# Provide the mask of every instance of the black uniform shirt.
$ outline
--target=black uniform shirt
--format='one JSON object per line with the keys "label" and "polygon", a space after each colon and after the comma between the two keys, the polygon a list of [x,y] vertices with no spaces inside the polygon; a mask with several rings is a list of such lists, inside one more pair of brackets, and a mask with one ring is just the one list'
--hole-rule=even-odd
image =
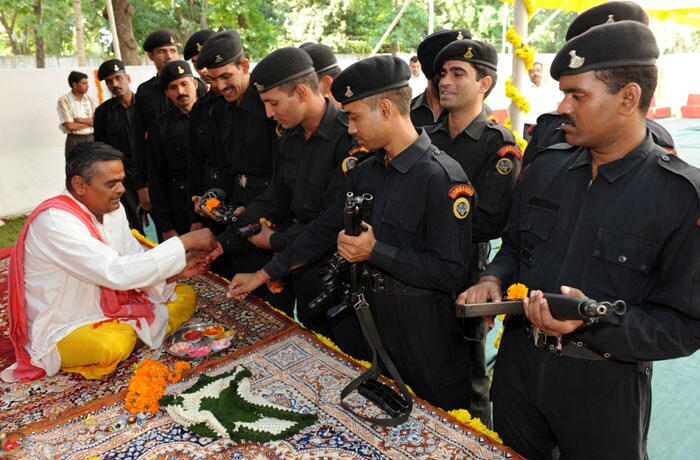
{"label": "black uniform shirt", "polygon": [[216,129],[213,114],[213,108],[216,97],[210,90],[203,98],[197,100],[190,112],[190,121],[191,153],[188,163],[188,182],[191,195],[201,195],[208,189],[222,186],[219,182],[223,166],[227,163],[225,158],[218,158],[216,148]]}
{"label": "black uniform shirt", "polygon": [[[149,176],[149,191],[154,209],[160,221],[161,231],[165,232],[175,229],[183,222],[176,222],[176,216],[182,216],[181,208],[172,209],[173,204],[178,205],[180,200],[174,203],[171,196],[173,192],[173,185],[177,183],[179,188],[186,182],[188,157],[191,155],[189,130],[190,122],[189,116],[173,107],[158,117],[148,131],[148,142],[149,156],[148,160]],[[178,196],[187,196],[179,192]]]}
{"label": "black uniform shirt", "polygon": [[286,230],[276,232],[271,239],[271,245],[275,251],[282,251],[302,230],[302,226],[316,218],[320,212],[341,199],[347,187],[346,176],[357,161],[362,159],[365,153],[365,149],[354,147],[352,138],[348,133],[347,115],[326,99],[326,110],[318,127],[306,141],[303,127],[299,125],[284,132],[280,140],[279,152],[276,161],[273,180],[265,193],[250,203],[241,221],[241,226],[256,221],[262,217],[278,224],[288,213],[297,223]]}
{"label": "black uniform shirt", "polygon": [[473,219],[473,238],[475,242],[484,242],[500,237],[508,219],[515,182],[519,172],[521,154],[519,149],[515,144],[515,139],[511,131],[500,125],[488,120],[486,113],[482,111],[465,130],[452,139],[449,129],[449,117],[445,117],[434,125],[425,128],[433,144],[447,153],[461,165],[475,188],[478,196],[477,206]]}
{"label": "black uniform shirt", "polygon": [[442,110],[438,117],[438,120],[435,120],[433,111],[427,101],[426,93],[427,89],[424,92],[412,99],[411,104],[410,113],[411,121],[416,128],[432,125],[433,124],[447,116],[448,111]]}
{"label": "black uniform shirt", "polygon": [[[133,154],[135,163],[135,178],[137,190],[148,185],[148,168],[147,161],[148,159],[146,139],[148,130],[158,116],[162,114],[168,109],[173,107],[172,103],[163,91],[159,88],[158,81],[158,77],[155,76],[140,85],[137,90],[135,101],[134,133],[135,147]],[[195,78],[198,82],[197,95],[198,99],[206,94],[206,85],[201,79]]]}
{"label": "black uniform shirt", "polygon": [[266,116],[264,105],[257,92],[251,85],[244,95],[240,103],[229,103],[222,97],[216,98],[213,109],[214,119],[217,135],[218,158],[226,157],[229,168],[229,179],[232,183],[229,187],[227,200],[236,205],[246,205],[254,198],[262,194],[268,186],[271,179],[274,160],[277,149],[278,137],[275,131],[276,123]]}
{"label": "black uniform shirt", "polygon": [[[368,193],[374,196],[370,221],[377,241],[369,259],[370,265],[395,277],[408,285],[452,294],[463,285],[470,256],[471,240],[471,205],[474,192],[464,172],[457,163],[432,145],[427,135],[423,132],[416,141],[388,164],[384,164],[385,153],[382,149],[355,168],[349,178],[348,189],[357,195]],[[282,277],[292,267],[316,258],[336,246],[338,233],[343,227],[343,198],[320,214],[289,247],[263,268],[274,278]]]}
{"label": "black uniform shirt", "polygon": [[133,163],[134,137],[133,122],[135,110],[135,94],[129,107],[124,107],[117,98],[112,98],[104,102],[95,110],[94,125],[94,140],[98,142],[104,142],[116,148],[124,154],[124,167],[126,176],[125,181],[131,184],[133,183],[134,167]]}
{"label": "black uniform shirt", "polygon": [[690,354],[700,347],[700,171],[654,144],[649,134],[643,143],[621,159],[598,166],[598,176],[592,181],[592,157],[588,148],[578,148],[566,156],[555,150],[542,151],[521,176],[516,187],[511,215],[503,240],[503,247],[484,273],[498,276],[505,283],[520,282],[533,289],[559,294],[561,284],[578,288],[590,298],[598,300],[625,300],[629,309],[625,316],[605,316],[600,322],[571,335],[621,359],[643,361],[672,358]]}
{"label": "black uniform shirt", "polygon": [[[544,150],[553,145],[566,144],[565,133],[561,130],[562,116],[556,112],[549,112],[539,116],[532,132],[532,136],[525,150],[522,163],[522,168],[524,168],[533,161],[538,152]],[[648,131],[652,134],[654,142],[668,151],[675,154],[675,147],[674,142],[670,134],[665,128],[655,121],[647,119],[646,121]]]}

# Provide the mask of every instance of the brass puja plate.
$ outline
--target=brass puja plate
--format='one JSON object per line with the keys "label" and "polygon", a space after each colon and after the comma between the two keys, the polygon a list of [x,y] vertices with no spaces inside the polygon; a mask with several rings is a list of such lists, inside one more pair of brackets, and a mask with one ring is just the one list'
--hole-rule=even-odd
{"label": "brass puja plate", "polygon": [[168,353],[177,357],[187,359],[202,359],[214,354],[234,348],[234,341],[237,339],[235,330],[221,323],[200,323],[183,326],[166,338],[163,345]]}

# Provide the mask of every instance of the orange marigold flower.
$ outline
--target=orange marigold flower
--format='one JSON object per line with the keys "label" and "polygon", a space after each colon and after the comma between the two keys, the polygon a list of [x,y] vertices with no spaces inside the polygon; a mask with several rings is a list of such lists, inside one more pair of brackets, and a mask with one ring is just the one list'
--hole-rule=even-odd
{"label": "orange marigold flower", "polygon": [[218,199],[214,198],[211,198],[206,201],[206,205],[207,210],[211,211],[212,210],[218,206],[220,205],[220,201]]}
{"label": "orange marigold flower", "polygon": [[164,364],[151,360],[146,360],[134,366],[135,371],[129,382],[125,403],[125,408],[130,412],[134,414],[145,412],[156,413],[160,407],[158,402],[165,392],[167,384],[179,381],[182,377],[182,371],[190,368],[190,364],[185,362],[179,362],[174,365],[172,371]]}
{"label": "orange marigold flower", "polygon": [[529,292],[528,287],[520,283],[516,283],[507,288],[506,296],[507,300],[518,300],[526,298]]}

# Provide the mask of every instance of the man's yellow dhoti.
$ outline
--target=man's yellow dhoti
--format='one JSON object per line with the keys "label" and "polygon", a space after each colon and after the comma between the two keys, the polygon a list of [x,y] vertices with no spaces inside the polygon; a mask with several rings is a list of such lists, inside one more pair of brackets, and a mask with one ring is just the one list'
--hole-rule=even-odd
{"label": "man's yellow dhoti", "polygon": [[[80,327],[58,342],[57,346],[61,359],[61,371],[78,373],[89,379],[99,378],[114,371],[119,363],[128,358],[133,351],[137,341],[136,333],[131,325],[112,320],[103,322],[90,324]],[[167,304],[169,314],[168,325],[166,335],[174,331],[194,314],[196,303],[196,293],[190,285],[178,284],[175,288],[177,299]]]}

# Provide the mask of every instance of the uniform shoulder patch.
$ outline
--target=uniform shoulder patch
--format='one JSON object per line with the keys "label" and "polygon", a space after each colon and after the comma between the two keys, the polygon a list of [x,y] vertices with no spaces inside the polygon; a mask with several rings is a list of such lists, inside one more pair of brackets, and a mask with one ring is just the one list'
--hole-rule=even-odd
{"label": "uniform shoulder patch", "polygon": [[465,219],[469,215],[471,207],[468,197],[462,196],[453,201],[453,213],[457,219]]}
{"label": "uniform shoulder patch", "polygon": [[497,155],[501,157],[505,157],[507,155],[513,155],[516,159],[521,160],[522,158],[522,153],[518,147],[514,145],[506,145],[497,150]]}
{"label": "uniform shoulder patch", "polygon": [[470,197],[474,195],[474,190],[473,186],[466,184],[459,184],[454,186],[449,190],[448,194],[449,198],[454,199],[460,196],[468,196]]}

